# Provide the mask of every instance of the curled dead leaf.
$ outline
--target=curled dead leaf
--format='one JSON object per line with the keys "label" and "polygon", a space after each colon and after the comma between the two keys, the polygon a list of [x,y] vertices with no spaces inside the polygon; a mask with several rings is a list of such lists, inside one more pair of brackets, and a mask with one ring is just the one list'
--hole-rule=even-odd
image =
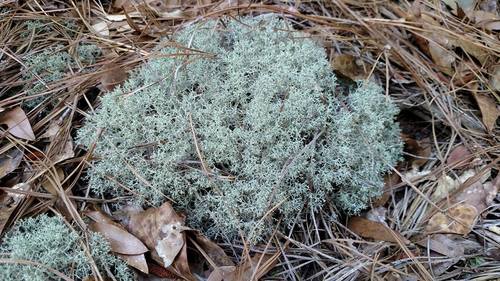
{"label": "curled dead leaf", "polygon": [[409,154],[414,155],[410,160],[412,164],[412,167],[420,167],[427,163],[428,159],[431,155],[432,149],[430,138],[427,137],[420,140],[416,140],[407,135],[403,134],[402,138],[405,143],[405,149]]}
{"label": "curled dead leaf", "polygon": [[370,238],[375,240],[391,242],[408,244],[410,242],[400,234],[381,223],[372,221],[368,219],[359,216],[351,217],[347,226],[351,231],[360,236],[366,238]]}
{"label": "curled dead leaf", "polygon": [[147,247],[137,238],[133,235],[128,232],[124,229],[112,224],[94,222],[89,225],[90,229],[101,234],[109,241],[112,251],[121,254],[131,255],[135,255],[142,254],[148,251]]}
{"label": "curled dead leaf", "polygon": [[491,205],[498,192],[499,186],[498,176],[497,179],[483,183],[479,180],[463,190],[455,197],[454,202],[464,202],[475,207],[479,215],[480,214]]}
{"label": "curled dead leaf", "polygon": [[126,262],[129,265],[135,268],[144,273],[148,274],[149,270],[147,262],[144,254],[130,255],[126,255],[117,253],[116,255]]}
{"label": "curled dead leaf", "polygon": [[272,254],[266,254],[256,253],[252,258],[246,257],[239,265],[235,266],[225,266],[219,267],[212,272],[206,281],[225,281],[254,280],[259,280],[276,265],[279,256],[279,252]]}
{"label": "curled dead leaf", "polygon": [[447,159],[446,160],[446,165],[449,167],[455,168],[459,169],[468,166],[472,161],[472,154],[469,150],[465,145],[461,144],[461,145],[456,146],[450,153]]}
{"label": "curled dead leaf", "polygon": [[465,235],[469,233],[476,222],[479,214],[476,208],[472,205],[465,203],[461,203],[463,204],[458,204],[448,210],[449,217],[442,213],[437,213],[432,216],[428,223],[426,227],[426,231],[432,233],[453,233],[458,234]]}
{"label": "curled dead leaf", "polygon": [[211,240],[207,238],[199,232],[195,232],[191,241],[196,244],[197,248],[205,253],[209,259],[210,258],[217,267],[234,266],[234,264],[230,257],[227,255],[221,247]]}
{"label": "curled dead leaf", "polygon": [[361,80],[366,79],[367,75],[366,71],[364,70],[363,65],[359,64],[354,56],[346,54],[342,54],[336,56],[333,60],[332,65],[333,69],[339,72],[343,75],[353,80]]}
{"label": "curled dead leaf", "polygon": [[483,123],[485,126],[488,132],[492,132],[495,126],[497,120],[500,115],[500,111],[497,107],[497,103],[493,98],[488,95],[474,92],[474,96],[476,100],[481,111]]}
{"label": "curled dead leaf", "polygon": [[[1,235],[10,217],[21,201],[26,195],[10,192],[0,192],[0,233]],[[25,191],[29,191],[31,189],[31,185],[27,183],[19,183],[11,188]]]}
{"label": "curled dead leaf", "polygon": [[498,66],[493,67],[493,71],[491,73],[490,82],[489,80],[490,86],[494,89],[492,90],[500,91],[500,65],[496,65]]}
{"label": "curled dead leaf", "polygon": [[85,213],[87,217],[95,221],[88,226],[92,231],[100,233],[103,237],[107,239],[111,246],[111,250],[123,259],[126,263],[142,272],[148,273],[149,269],[144,254],[148,249],[138,238],[131,234],[122,226],[100,211],[89,211]]}
{"label": "curled dead leaf", "polygon": [[459,243],[453,239],[452,239],[450,235],[440,234],[429,235],[426,239],[417,242],[418,245],[425,247],[442,255],[450,257],[461,257],[464,255],[465,251],[464,247]]}
{"label": "curled dead leaf", "polygon": [[112,91],[114,88],[122,83],[127,79],[128,75],[125,69],[113,63],[108,63],[104,68],[104,72],[101,76],[100,81],[102,86],[104,90],[108,91]]}
{"label": "curled dead leaf", "polygon": [[184,218],[178,215],[169,203],[167,202],[158,208],[151,208],[139,213],[134,213],[130,215],[126,228],[143,242],[153,252],[153,257],[159,258],[158,262],[167,267],[171,265],[185,244],[185,239],[182,232],[187,229],[184,225]]}
{"label": "curled dead leaf", "polygon": [[24,155],[23,150],[21,150],[16,147],[14,147],[5,153],[1,155],[0,156],[0,179],[12,172],[19,166],[22,160],[23,156]]}
{"label": "curled dead leaf", "polygon": [[[428,44],[429,52],[433,60],[440,69],[443,72],[449,75],[453,75],[453,63],[456,61],[454,52],[450,51],[449,48],[434,41],[430,41]],[[445,44],[448,45],[450,44]]]}
{"label": "curled dead leaf", "polygon": [[2,112],[0,115],[0,124],[7,126],[7,131],[12,135],[19,138],[33,141],[35,138],[32,128],[28,119],[25,113],[20,107],[16,107],[6,112]]}
{"label": "curled dead leaf", "polygon": [[102,36],[107,37],[110,35],[108,24],[106,21],[101,21],[92,25],[93,32],[97,34]]}

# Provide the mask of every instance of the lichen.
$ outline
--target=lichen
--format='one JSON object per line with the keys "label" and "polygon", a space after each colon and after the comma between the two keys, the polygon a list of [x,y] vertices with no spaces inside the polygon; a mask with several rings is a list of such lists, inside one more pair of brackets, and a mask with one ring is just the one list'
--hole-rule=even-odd
{"label": "lichen", "polygon": [[[47,89],[47,85],[62,79],[70,73],[70,69],[76,69],[78,66],[75,59],[68,53],[62,45],[58,45],[34,54],[28,55],[25,60],[26,67],[23,71],[23,79],[30,82],[27,91],[28,96],[33,96],[41,93]],[[76,47],[76,56],[81,63],[85,66],[92,65],[101,54],[101,50],[97,45],[82,43]],[[45,100],[47,96],[39,96],[34,98],[25,100],[23,106],[30,110]]]}
{"label": "lichen", "polygon": [[[75,280],[82,280],[92,274],[90,261],[82,246],[79,234],[65,225],[59,217],[50,217],[44,214],[34,218],[28,218],[17,223],[11,230],[7,232],[0,246],[0,252],[11,261],[32,262],[32,264],[14,263],[8,263],[0,264],[0,280],[9,281],[28,280],[32,281],[63,280],[47,269],[55,270]],[[111,269],[118,280],[124,281],[133,280],[133,274],[123,262],[110,254],[110,247],[106,240],[98,234],[93,233],[89,239],[89,251],[101,272],[105,276],[105,268]]]}
{"label": "lichen", "polygon": [[370,84],[362,85],[347,96],[336,92],[336,79],[330,68],[324,49],[303,34],[292,29],[285,21],[274,18],[247,18],[240,21],[217,22],[209,21],[188,27],[175,36],[175,40],[189,49],[163,48],[164,57],[151,59],[145,66],[131,74],[131,78],[111,93],[104,96],[100,107],[79,132],[79,143],[89,147],[96,141],[95,153],[98,158],[88,172],[90,188],[100,195],[131,195],[137,204],[157,205],[171,197],[177,208],[187,211],[189,223],[211,236],[235,237],[241,233],[253,241],[272,230],[272,226],[279,218],[283,226],[292,222],[305,207],[317,210],[330,200],[346,211],[355,213],[366,207],[370,200],[381,192],[383,174],[398,160],[401,150],[398,125],[393,121],[398,108],[381,93],[381,88]]}

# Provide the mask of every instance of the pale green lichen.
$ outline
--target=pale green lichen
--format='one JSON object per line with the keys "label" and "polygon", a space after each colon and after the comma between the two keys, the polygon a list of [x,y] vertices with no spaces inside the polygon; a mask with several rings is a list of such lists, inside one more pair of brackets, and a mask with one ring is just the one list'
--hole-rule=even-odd
{"label": "pale green lichen", "polygon": [[[316,210],[332,199],[339,207],[349,212],[357,212],[366,207],[372,197],[379,195],[383,182],[382,177],[398,159],[402,148],[398,126],[393,120],[398,108],[383,96],[380,89],[373,85],[362,85],[346,97],[336,92],[336,81],[322,47],[291,28],[283,20],[260,18],[229,21],[225,25],[212,21],[191,26],[178,34],[174,39],[185,46],[202,52],[166,48],[160,51],[171,56],[150,60],[145,66],[133,73],[123,86],[103,97],[101,107],[79,132],[80,143],[88,146],[97,141],[95,152],[99,158],[89,170],[89,184],[94,192],[117,196],[132,194],[135,202],[157,205],[171,197],[177,207],[186,210],[190,224],[211,236],[235,237],[241,233],[253,240],[270,231],[273,219],[282,218],[284,224],[291,223],[306,206]],[[275,206],[274,214],[263,218]],[[172,55],[190,51],[190,55]]]}
{"label": "pale green lichen", "polygon": [[[0,246],[2,257],[12,261],[28,261],[42,265],[37,265],[17,263],[8,263],[0,264],[0,280],[7,281],[18,281],[23,280],[28,281],[63,280],[47,269],[55,270],[75,280],[81,280],[92,275],[90,261],[83,248],[78,233],[66,226],[60,218],[41,215],[35,218],[29,218],[20,222],[6,234]],[[111,269],[116,279],[124,281],[133,280],[133,274],[123,262],[110,254],[110,246],[103,237],[97,234],[91,234],[89,240],[89,251],[102,274],[106,276],[105,268]]]}
{"label": "pale green lichen", "polygon": [[[68,75],[70,73],[70,69],[76,69],[78,65],[71,55],[67,52],[63,46],[56,46],[28,56],[26,57],[25,62],[26,69],[23,70],[23,79],[32,81],[29,85],[28,95],[37,95],[48,89],[46,85],[61,79]],[[100,48],[92,44],[79,44],[76,48],[76,56],[83,65],[92,65],[101,54]],[[27,109],[31,109],[40,104],[47,96],[41,96],[36,98],[26,100],[24,105]]]}

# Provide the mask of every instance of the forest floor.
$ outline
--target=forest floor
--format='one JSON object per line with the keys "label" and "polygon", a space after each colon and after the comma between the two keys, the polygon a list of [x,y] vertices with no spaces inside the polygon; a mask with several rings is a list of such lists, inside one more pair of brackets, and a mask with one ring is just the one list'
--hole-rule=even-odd
{"label": "forest floor", "polygon": [[[183,246],[171,254],[176,260],[168,269],[159,266],[149,257],[135,268],[148,268],[149,274],[140,274],[140,280],[174,280],[178,279],[229,280],[500,280],[500,201],[497,195],[500,184],[498,157],[500,153],[498,117],[500,113],[500,6],[496,0],[386,1],[373,0],[293,1],[229,1],[199,0],[195,1],[123,0],[106,1],[4,0],[0,2],[0,179],[0,233],[4,234],[20,219],[43,213],[58,214],[71,221],[81,221],[90,210],[108,214],[110,201],[91,197],[85,183],[85,171],[92,152],[74,143],[76,131],[99,102],[98,97],[127,79],[127,72],[148,60],[161,39],[189,23],[207,18],[232,17],[276,13],[324,44],[335,73],[346,80],[368,79],[380,84],[401,109],[399,120],[405,145],[405,157],[387,178],[383,196],[359,216],[339,215],[334,223],[322,213],[313,213],[289,235],[276,234],[266,243],[250,246],[243,241],[210,241],[191,229],[181,236]],[[73,64],[62,74],[37,69],[37,59],[59,50],[65,50]],[[97,48],[77,49],[83,45]]]}

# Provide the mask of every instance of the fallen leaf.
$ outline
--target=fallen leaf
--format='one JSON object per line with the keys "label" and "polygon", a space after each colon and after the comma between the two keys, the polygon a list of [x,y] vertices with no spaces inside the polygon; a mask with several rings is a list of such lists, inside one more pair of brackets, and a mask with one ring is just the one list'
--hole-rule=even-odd
{"label": "fallen leaf", "polygon": [[483,124],[484,124],[488,132],[492,132],[495,126],[496,121],[500,114],[500,110],[497,108],[497,104],[493,98],[488,95],[480,93],[473,92],[476,100],[481,111]]}
{"label": "fallen leaf", "polygon": [[496,31],[500,30],[500,19],[497,15],[490,12],[488,12],[479,10],[477,11],[472,11],[471,16],[475,22],[477,27],[486,29],[487,30],[492,31]]}
{"label": "fallen leaf", "polygon": [[127,79],[128,75],[124,68],[117,65],[113,63],[110,63],[105,66],[103,70],[104,72],[101,76],[100,81],[102,86],[104,90],[108,91],[112,91],[114,88],[122,83]]}
{"label": "fallen leaf", "polygon": [[7,131],[12,135],[19,138],[33,141],[35,140],[35,136],[32,130],[32,128],[26,115],[20,107],[17,107],[9,111],[1,113],[0,118],[0,124],[7,126]]}
{"label": "fallen leaf", "polygon": [[126,262],[126,263],[134,268],[135,268],[144,273],[148,274],[149,270],[147,262],[144,254],[131,255],[127,255],[116,253],[116,255]]}
{"label": "fallen leaf", "polygon": [[[21,201],[27,195],[10,192],[2,192],[0,195],[0,235],[2,234],[5,227],[10,217]],[[27,183],[18,183],[11,188],[25,191],[29,191],[31,189],[31,185]]]}
{"label": "fallen leaf", "polygon": [[[440,69],[443,72],[449,75],[453,75],[453,63],[456,61],[454,52],[453,52],[448,49],[452,46],[446,47],[434,41],[429,41],[428,44],[429,52],[433,60]],[[448,46],[452,44],[447,43]],[[436,39],[435,35],[433,39]],[[441,37],[444,38],[446,37]]]}
{"label": "fallen leaf", "polygon": [[112,224],[93,222],[89,226],[92,231],[97,232],[101,234],[109,241],[112,251],[120,254],[131,255],[135,255],[142,254],[148,251],[147,247],[137,238],[133,235],[128,232],[124,229]]}
{"label": "fallen leaf", "polygon": [[339,72],[343,75],[353,80],[362,80],[367,78],[367,74],[364,69],[362,65],[358,64],[356,59],[354,56],[346,54],[336,55],[332,63],[333,69]]}
{"label": "fallen leaf", "polygon": [[12,172],[19,166],[22,160],[23,156],[24,155],[23,150],[21,150],[16,147],[14,147],[5,153],[1,155],[0,156],[0,179]]}
{"label": "fallen leaf", "polygon": [[452,257],[461,257],[465,255],[465,250],[463,246],[459,243],[453,239],[452,239],[450,235],[440,234],[434,234],[426,237],[426,239],[417,242],[418,245],[425,247],[433,251],[445,256]]}
{"label": "fallen leaf", "polygon": [[457,168],[461,168],[466,166],[472,162],[472,157],[471,159],[472,154],[467,148],[465,145],[461,144],[461,145],[456,146],[450,153],[447,159],[446,160],[446,165],[449,167]]}
{"label": "fallen leaf", "polygon": [[454,202],[465,202],[475,207],[479,215],[492,204],[497,194],[500,187],[500,181],[497,180],[485,182],[484,184],[479,180],[474,183],[465,189],[459,194],[455,197]]}
{"label": "fallen leaf", "polygon": [[409,241],[400,234],[381,223],[372,221],[368,219],[359,216],[355,216],[351,217],[347,226],[351,231],[360,236],[364,238],[369,238],[380,241],[384,241],[398,243],[398,241],[408,245]]}
{"label": "fallen leaf", "polygon": [[51,174],[47,174],[44,181],[42,181],[41,186],[47,191],[53,195],[58,196],[58,189],[57,184],[61,184],[61,182],[65,179],[64,172],[61,168],[57,168],[56,170],[57,176],[57,178],[49,178],[51,179],[47,178],[53,176]]}
{"label": "fallen leaf", "polygon": [[214,262],[217,267],[229,266],[233,266],[234,264],[230,257],[228,256],[220,246],[200,233],[196,231],[193,236],[193,242],[197,244],[204,253]]}
{"label": "fallen leaf", "polygon": [[401,137],[405,143],[405,151],[414,156],[410,160],[412,164],[412,167],[420,167],[427,163],[429,157],[431,156],[432,150],[430,139],[427,137],[420,140],[416,140],[407,135],[403,134]]}
{"label": "fallen leaf", "polygon": [[187,229],[184,225],[184,219],[176,213],[169,203],[167,202],[158,208],[151,208],[139,213],[134,213],[130,215],[126,228],[143,242],[152,252],[154,257],[160,257],[156,261],[160,263],[165,267],[169,267],[172,263],[185,244],[185,240],[182,231]]}
{"label": "fallen leaf", "polygon": [[376,209],[376,207],[380,207],[386,204],[390,197],[393,192],[393,190],[394,186],[395,186],[401,182],[401,178],[399,174],[395,173],[391,173],[393,174],[389,174],[385,175],[383,192],[380,198],[376,199],[373,203],[373,205]]}
{"label": "fallen leaf", "polygon": [[60,150],[54,155],[51,158],[54,163],[58,163],[63,161],[74,157],[75,156],[73,142],[72,138],[69,135],[64,143],[62,150]]}
{"label": "fallen leaf", "polygon": [[95,33],[102,36],[107,37],[110,35],[108,24],[106,21],[101,21],[92,25],[92,28],[94,32]]}
{"label": "fallen leaf", "polygon": [[493,67],[493,72],[492,70],[491,76],[489,81],[490,85],[494,90],[499,91],[500,91],[500,65],[496,65],[498,66]]}
{"label": "fallen leaf", "polygon": [[474,42],[467,38],[463,37],[456,37],[458,38],[451,39],[452,44],[461,48],[467,53],[472,56],[474,57],[483,65],[486,63],[489,57],[489,52],[485,47],[480,44],[475,44]]}
{"label": "fallen leaf", "polygon": [[279,256],[279,252],[273,254],[266,254],[256,253],[253,257],[249,258],[245,258],[238,266],[226,266],[220,267],[213,271],[210,275],[207,281],[229,281],[252,280],[259,280],[276,265]]}
{"label": "fallen leaf", "polygon": [[122,226],[100,211],[89,211],[85,213],[87,217],[95,221],[88,226],[92,231],[100,233],[110,244],[111,250],[116,253],[128,264],[144,273],[148,273],[148,266],[144,254],[149,250],[138,238],[131,234]]}
{"label": "fallen leaf", "polygon": [[453,207],[448,210],[449,217],[442,213],[437,213],[432,216],[427,225],[425,229],[427,232],[434,233],[453,233],[458,234],[465,235],[469,233],[476,222],[479,214],[476,208],[472,205],[465,203],[461,203]]}

